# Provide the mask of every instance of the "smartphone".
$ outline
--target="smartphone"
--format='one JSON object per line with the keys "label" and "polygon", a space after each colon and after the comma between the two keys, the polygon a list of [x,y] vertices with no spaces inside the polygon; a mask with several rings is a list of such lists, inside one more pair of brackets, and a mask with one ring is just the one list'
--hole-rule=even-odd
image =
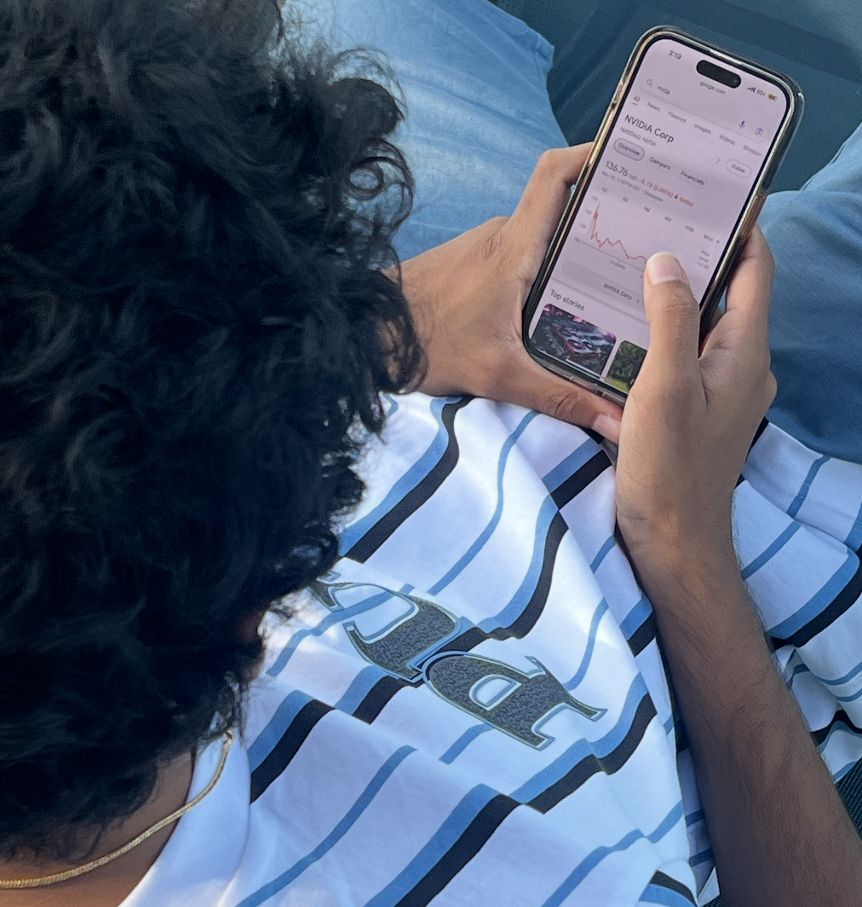
{"label": "smartphone", "polygon": [[524,341],[530,355],[545,367],[623,406],[650,344],[643,299],[643,274],[647,260],[654,252],[669,251],[680,259],[701,306],[704,333],[800,119],[804,100],[798,87],[790,78],[668,26],[649,30],[636,45],[524,308]]}

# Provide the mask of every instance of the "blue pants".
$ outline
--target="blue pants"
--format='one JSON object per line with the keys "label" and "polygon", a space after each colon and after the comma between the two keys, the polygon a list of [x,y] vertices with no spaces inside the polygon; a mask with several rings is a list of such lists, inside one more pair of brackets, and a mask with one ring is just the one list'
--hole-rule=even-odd
{"label": "blue pants", "polygon": [[[417,190],[414,213],[399,235],[398,250],[405,259],[496,216],[511,213],[542,150],[566,144],[552,113],[545,81],[553,50],[542,37],[486,0],[312,0],[329,39],[346,46],[361,44],[384,51],[403,90],[409,113],[398,139],[415,173]],[[849,138],[837,156],[800,191],[779,193],[769,198],[760,220],[777,262],[771,321],[771,344],[779,391],[769,419],[817,451],[862,463],[862,132],[860,128]]]}

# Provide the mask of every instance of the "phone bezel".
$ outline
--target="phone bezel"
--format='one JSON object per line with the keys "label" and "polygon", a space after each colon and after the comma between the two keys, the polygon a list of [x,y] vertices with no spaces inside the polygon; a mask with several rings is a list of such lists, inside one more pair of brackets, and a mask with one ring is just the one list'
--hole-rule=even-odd
{"label": "phone bezel", "polygon": [[623,103],[647,50],[656,40],[673,39],[713,59],[772,82],[786,97],[787,111],[743,207],[701,304],[701,334],[703,339],[741,251],[754,225],[767,193],[801,118],[804,102],[800,87],[786,75],[698,38],[672,26],[658,26],[649,30],[640,38],[631,54],[603,119],[592,148],[571,195],[525,304],[523,322],[523,341],[530,356],[545,368],[622,406],[628,394],[602,381],[601,377],[552,357],[537,348],[529,336],[529,327],[548,280],[570,231],[593,174],[623,107]]}

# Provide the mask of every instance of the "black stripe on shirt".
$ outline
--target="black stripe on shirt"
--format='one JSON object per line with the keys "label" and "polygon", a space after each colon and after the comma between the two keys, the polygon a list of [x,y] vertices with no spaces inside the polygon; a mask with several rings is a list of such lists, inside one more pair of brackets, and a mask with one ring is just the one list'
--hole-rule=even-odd
{"label": "black stripe on shirt", "polygon": [[448,435],[448,442],[444,453],[428,474],[358,540],[354,544],[344,555],[362,564],[377,551],[407,519],[429,500],[455,468],[459,458],[460,449],[453,427],[456,414],[474,398],[466,396],[455,402],[444,404],[441,413],[441,422]]}
{"label": "black stripe on shirt", "polygon": [[862,595],[862,557],[860,557],[857,570],[845,586],[827,607],[790,637],[786,639],[771,637],[772,642],[776,649],[787,645],[791,645],[798,648],[805,645],[816,635],[825,629],[854,605]]}
{"label": "black stripe on shirt", "polygon": [[452,651],[463,652],[467,652],[489,638],[489,634],[477,626],[473,626],[458,636],[448,641],[438,648],[434,648],[434,655]]}
{"label": "black stripe on shirt", "polygon": [[551,492],[551,496],[557,507],[561,509],[572,500],[603,472],[611,465],[610,460],[604,450],[599,450],[572,475]]}
{"label": "black stripe on shirt", "polygon": [[656,637],[656,627],[655,616],[652,611],[640,626],[636,629],[627,642],[633,655],[636,656],[646,648]]}
{"label": "black stripe on shirt", "polygon": [[748,451],[750,452],[757,443],[764,432],[770,424],[767,418],[764,417],[759,425]]}
{"label": "black stripe on shirt", "polygon": [[669,670],[668,665],[659,640],[659,646],[662,670],[664,674],[669,697],[675,744],[677,754],[681,753],[690,747],[684,722],[679,705],[674,683]]}
{"label": "black stripe on shirt", "polygon": [[656,714],[655,706],[649,694],[645,694],[637,708],[630,727],[622,741],[605,757],[601,759],[591,754],[580,761],[561,778],[526,804],[544,814],[575,791],[591,777],[600,772],[612,774],[618,771],[632,755],[642,740],[648,726]]}
{"label": "black stripe on shirt", "polygon": [[297,713],[284,733],[267,756],[251,774],[251,802],[254,802],[285,769],[307,738],[311,731],[324,715],[331,711],[332,707],[316,700],[311,700]]}
{"label": "black stripe on shirt", "polygon": [[[768,420],[764,417],[758,427],[749,448],[749,455],[766,429],[770,424]],[[746,478],[741,474],[736,481],[736,487],[738,487]]]}
{"label": "black stripe on shirt", "polygon": [[376,682],[352,713],[357,718],[369,724],[373,722],[384,708],[399,690],[409,684],[402,679],[387,675]]}
{"label": "black stripe on shirt", "polygon": [[485,805],[450,848],[437,862],[427,874],[397,903],[396,907],[423,907],[433,900],[476,855],[506,818],[520,804],[505,795],[498,794]]}
{"label": "black stripe on shirt", "polygon": [[535,587],[528,601],[520,613],[511,624],[488,632],[475,625],[435,650],[435,655],[449,651],[466,652],[488,639],[523,638],[533,629],[540,617],[546,604],[559,547],[568,529],[565,521],[558,512],[554,516],[550,524],[545,538],[542,565]]}
{"label": "black stripe on shirt", "polygon": [[811,736],[816,746],[820,746],[826,739],[832,729],[838,725],[843,725],[858,735],[862,735],[862,728],[856,726],[844,710],[839,710],[834,716],[827,726],[812,732]]}
{"label": "black stripe on shirt", "polygon": [[688,888],[677,880],[658,870],[651,879],[650,884],[673,891],[688,900],[692,904],[696,906],[697,902],[694,896]]}
{"label": "black stripe on shirt", "polygon": [[550,524],[545,539],[541,570],[531,597],[518,617],[509,626],[493,630],[490,635],[493,639],[505,639],[511,637],[519,639],[524,637],[533,629],[545,607],[554,570],[558,550],[568,528],[562,516],[557,511]]}
{"label": "black stripe on shirt", "polygon": [[674,732],[676,752],[679,754],[690,748],[687,736],[687,732],[683,718],[679,709],[677,697],[674,688],[669,686],[672,711],[672,717],[674,725]]}

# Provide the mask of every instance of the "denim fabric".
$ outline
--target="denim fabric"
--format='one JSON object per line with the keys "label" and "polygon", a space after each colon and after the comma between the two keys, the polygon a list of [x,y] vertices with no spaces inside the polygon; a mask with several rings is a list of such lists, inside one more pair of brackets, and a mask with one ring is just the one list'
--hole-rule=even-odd
{"label": "denim fabric", "polygon": [[833,456],[862,463],[862,126],[845,143],[834,159],[799,191],[777,193],[769,198],[759,219],[777,263],[770,326],[773,369],[779,381],[779,394],[769,416],[771,420],[808,446]]}
{"label": "denim fabric", "polygon": [[[552,47],[522,22],[484,0],[335,0],[335,36],[339,46],[363,45],[385,51],[405,96],[409,115],[397,138],[417,179],[414,212],[401,232],[396,246],[405,259],[446,241],[495,216],[511,214],[542,151],[566,144],[552,113],[546,87],[546,77],[552,61]],[[315,7],[329,14],[329,0],[320,0]]]}
{"label": "denim fabric", "polygon": [[[398,137],[417,178],[416,210],[399,235],[398,250],[406,259],[494,216],[511,213],[542,150],[565,143],[550,108],[545,82],[553,50],[540,35],[486,0],[316,0],[315,8],[334,15],[336,41],[344,45],[363,44],[385,51],[403,89],[410,114]],[[779,394],[769,418],[813,449],[862,463],[862,131],[855,132],[834,160],[800,191],[779,193],[767,201],[760,220],[778,263],[771,322],[774,370],[779,380]]]}

